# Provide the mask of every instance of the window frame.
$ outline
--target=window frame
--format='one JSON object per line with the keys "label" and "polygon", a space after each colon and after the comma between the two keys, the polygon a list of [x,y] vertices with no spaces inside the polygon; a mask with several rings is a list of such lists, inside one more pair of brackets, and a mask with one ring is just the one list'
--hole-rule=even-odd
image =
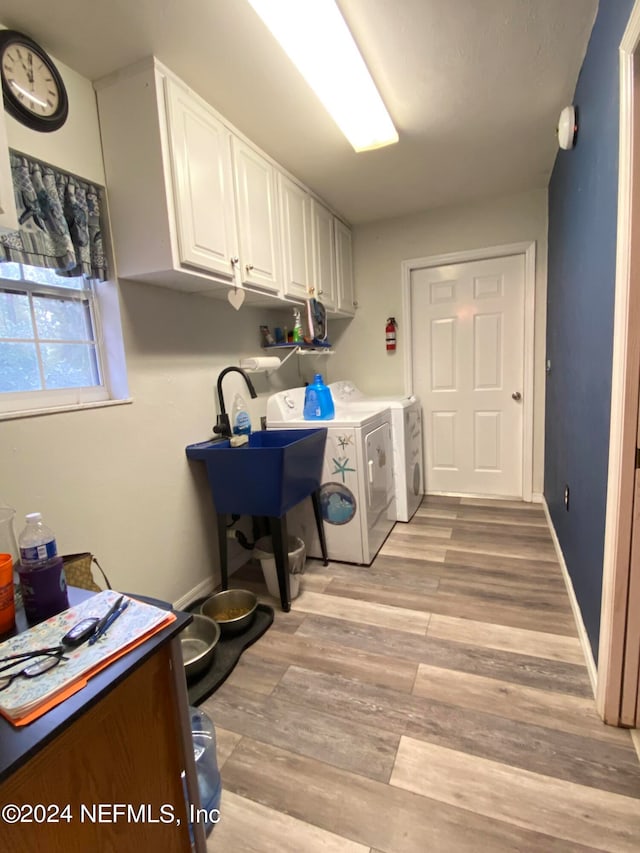
{"label": "window frame", "polygon": [[[129,402],[117,294],[115,299],[105,299],[116,283],[85,279],[82,288],[51,284],[45,284],[25,278],[22,269],[20,279],[4,277],[0,267],[0,291],[11,291],[29,295],[31,316],[34,320],[32,296],[36,295],[73,298],[87,300],[93,329],[95,352],[101,385],[71,387],[67,388],[0,392],[0,420],[122,403]],[[108,336],[104,332],[112,327],[113,331]],[[116,381],[111,384],[110,377],[115,377]],[[114,338],[117,346],[112,346]],[[105,326],[104,312],[107,316]]]}

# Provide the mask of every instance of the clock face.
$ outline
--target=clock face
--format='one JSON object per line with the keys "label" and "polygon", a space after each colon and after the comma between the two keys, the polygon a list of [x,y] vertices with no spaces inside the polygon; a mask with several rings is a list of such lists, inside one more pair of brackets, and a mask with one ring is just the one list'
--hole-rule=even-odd
{"label": "clock face", "polygon": [[0,73],[5,107],[12,116],[33,129],[46,132],[56,130],[64,124],[68,111],[68,101],[63,81],[55,66],[43,49],[27,36],[10,30],[0,30]]}
{"label": "clock face", "polygon": [[50,69],[39,55],[34,52],[29,46],[17,41],[5,48],[2,58],[2,72],[5,82],[16,99],[20,101],[26,109],[36,115],[49,116],[54,115],[60,103],[60,95],[57,84],[53,77]]}

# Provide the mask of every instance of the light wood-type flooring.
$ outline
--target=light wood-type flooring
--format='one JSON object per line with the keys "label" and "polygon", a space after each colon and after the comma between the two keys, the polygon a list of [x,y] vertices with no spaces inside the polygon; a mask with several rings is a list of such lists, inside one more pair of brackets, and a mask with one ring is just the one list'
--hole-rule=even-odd
{"label": "light wood-type flooring", "polygon": [[[243,656],[227,682],[202,705],[216,723],[223,788],[220,822],[208,840],[209,850],[237,853],[456,853],[485,851],[570,852],[598,850],[640,852],[640,764],[628,731],[607,727],[599,720],[565,585],[542,508],[535,504],[427,496],[410,524],[398,523],[370,568],[308,560],[301,593],[287,615],[277,608],[274,624]],[[258,564],[249,564],[233,577],[232,585],[255,589],[270,603]]]}

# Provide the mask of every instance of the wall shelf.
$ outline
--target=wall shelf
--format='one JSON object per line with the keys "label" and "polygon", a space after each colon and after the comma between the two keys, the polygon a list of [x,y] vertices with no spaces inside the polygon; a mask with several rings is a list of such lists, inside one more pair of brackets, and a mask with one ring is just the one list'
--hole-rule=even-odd
{"label": "wall shelf", "polygon": [[282,359],[277,367],[252,367],[246,366],[240,363],[240,367],[248,373],[258,373],[265,372],[269,374],[276,371],[290,359],[294,355],[304,356],[321,355],[334,355],[335,351],[329,346],[318,346],[295,343],[289,344],[276,344],[263,347],[263,352],[275,355],[277,351],[286,351],[286,355]]}
{"label": "wall shelf", "polygon": [[284,343],[280,344],[274,344],[263,347],[264,352],[271,352],[279,350],[294,350],[301,354],[333,354],[334,352],[330,346],[299,343]]}

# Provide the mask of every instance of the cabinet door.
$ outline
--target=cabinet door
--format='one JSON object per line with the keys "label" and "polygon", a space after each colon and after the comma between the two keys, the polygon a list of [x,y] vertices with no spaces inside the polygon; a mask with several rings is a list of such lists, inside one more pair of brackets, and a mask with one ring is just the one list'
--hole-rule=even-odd
{"label": "cabinet door", "polygon": [[305,190],[280,173],[278,177],[279,181],[280,216],[282,239],[283,263],[283,290],[285,296],[304,298],[309,298],[312,279],[312,264],[311,197]]}
{"label": "cabinet door", "polygon": [[4,112],[0,107],[0,233],[18,230],[18,224],[13,186],[7,141]]}
{"label": "cabinet door", "polygon": [[337,308],[341,313],[354,315],[356,306],[354,287],[351,230],[339,220],[335,218],[336,266]]}
{"label": "cabinet door", "polygon": [[181,263],[214,273],[230,280],[233,276],[233,260],[237,255],[237,247],[230,147],[230,132],[202,105],[191,98],[189,94],[168,78],[166,84],[166,96],[174,194],[176,226]]}
{"label": "cabinet door", "polygon": [[328,310],[335,310],[336,304],[335,289],[335,241],[333,219],[333,214],[313,199],[312,208],[314,275],[315,295]]}
{"label": "cabinet door", "polygon": [[242,282],[260,287],[266,290],[278,293],[281,288],[279,232],[276,199],[276,176],[272,165],[246,144],[233,137],[234,168]]}

